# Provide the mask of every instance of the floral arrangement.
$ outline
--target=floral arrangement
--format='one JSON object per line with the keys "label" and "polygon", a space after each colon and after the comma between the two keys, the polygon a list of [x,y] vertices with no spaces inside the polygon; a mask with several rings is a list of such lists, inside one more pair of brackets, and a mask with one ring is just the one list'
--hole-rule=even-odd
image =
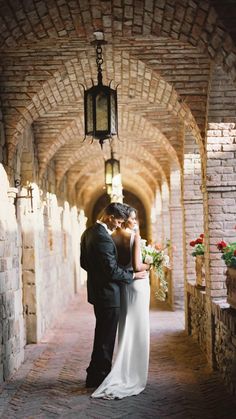
{"label": "floral arrangement", "polygon": [[141,244],[142,258],[144,263],[151,264],[154,271],[158,275],[160,282],[159,287],[155,293],[155,295],[158,300],[165,301],[166,297],[166,293],[168,292],[168,284],[166,280],[165,275],[164,268],[170,269],[170,265],[169,256],[165,254],[165,250],[171,246],[169,240],[163,249],[160,244],[150,245],[152,244],[146,245],[146,240],[141,240]]}
{"label": "floral arrangement", "polygon": [[192,252],[192,256],[196,257],[198,255],[204,255],[205,250],[204,241],[204,235],[203,233],[195,240],[189,242],[190,246],[194,248],[194,251]]}
{"label": "floral arrangement", "polygon": [[236,242],[228,243],[228,244],[224,241],[223,240],[219,242],[218,241],[217,246],[218,250],[221,251],[222,255],[222,259],[223,259],[226,265],[226,266],[236,268]]}

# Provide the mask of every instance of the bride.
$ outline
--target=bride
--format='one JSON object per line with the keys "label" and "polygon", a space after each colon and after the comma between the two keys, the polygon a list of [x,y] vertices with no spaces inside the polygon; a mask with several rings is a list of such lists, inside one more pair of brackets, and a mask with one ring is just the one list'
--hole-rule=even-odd
{"label": "bride", "polygon": [[[149,310],[150,292],[149,277],[148,272],[144,279],[135,280],[129,285],[122,285],[121,292],[121,304],[118,334],[118,349],[116,358],[111,371],[98,388],[92,393],[91,397],[95,398],[114,399],[116,398],[121,399],[128,396],[136,395],[143,391],[146,385],[148,372],[149,352]],[[133,266],[134,271],[148,270],[151,266],[142,263],[141,258],[140,239],[139,232],[133,232],[137,224],[136,218],[137,212],[134,208],[127,206],[128,218],[124,229],[119,229],[114,232],[112,236],[117,248],[119,264],[126,268]]]}

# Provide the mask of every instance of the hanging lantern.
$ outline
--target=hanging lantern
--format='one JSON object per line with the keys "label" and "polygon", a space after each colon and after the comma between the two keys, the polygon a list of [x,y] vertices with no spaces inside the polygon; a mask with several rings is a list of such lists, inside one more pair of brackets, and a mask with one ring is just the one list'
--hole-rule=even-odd
{"label": "hanging lantern", "polygon": [[111,158],[105,161],[105,182],[107,193],[110,197],[112,202],[123,202],[122,187],[120,168],[120,164],[119,160],[115,159],[114,156],[113,151],[111,151]]}
{"label": "hanging lantern", "polygon": [[84,112],[85,132],[85,136],[92,136],[93,139],[98,139],[102,148],[103,142],[107,139],[112,139],[112,136],[118,135],[118,123],[117,100],[117,89],[113,89],[110,87],[111,81],[108,87],[102,84],[102,66],[103,62],[102,53],[102,45],[108,43],[104,40],[104,36],[103,32],[98,31],[95,32],[96,40],[91,43],[92,45],[96,45],[97,80],[97,85],[94,85],[90,88],[84,91]]}

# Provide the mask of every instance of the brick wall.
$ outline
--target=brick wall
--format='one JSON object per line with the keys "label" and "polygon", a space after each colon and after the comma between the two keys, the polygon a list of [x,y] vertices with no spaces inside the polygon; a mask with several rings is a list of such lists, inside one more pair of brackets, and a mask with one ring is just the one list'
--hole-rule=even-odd
{"label": "brick wall", "polygon": [[233,85],[229,77],[225,74],[219,68],[215,68],[212,75],[212,81],[209,102],[209,121],[207,133],[207,169],[206,177],[207,181],[208,203],[208,212],[210,255],[210,282],[209,286],[211,295],[215,298],[220,298],[226,296],[225,278],[224,273],[225,267],[220,254],[216,247],[216,243],[223,239],[226,241],[235,241],[236,232],[234,228],[236,217],[236,122],[235,109],[236,89]]}
{"label": "brick wall", "polygon": [[163,226],[162,217],[162,199],[160,189],[157,189],[154,204],[151,211],[152,234],[153,241],[157,243],[162,243],[162,224]]}
{"label": "brick wall", "polygon": [[195,279],[196,275],[195,270],[195,259],[191,254],[194,249],[190,247],[189,242],[196,239],[202,233],[204,233],[203,218],[203,202],[201,188],[202,181],[201,176],[201,157],[199,152],[199,148],[190,132],[187,132],[185,137],[184,154],[183,179],[183,194],[184,212],[185,236],[186,274],[186,278],[191,281]]}
{"label": "brick wall", "polygon": [[235,106],[236,90],[229,76],[216,66],[212,71],[212,78],[209,90],[208,122],[206,133],[206,156],[203,156],[202,166],[207,175],[203,180],[205,229],[207,233],[206,264],[206,292],[201,292],[192,285],[188,283],[188,319],[189,333],[196,337],[206,353],[212,366],[218,368],[231,392],[235,392],[236,386],[236,341],[235,337],[236,323],[236,317],[235,310],[230,309],[226,301],[226,267],[216,246],[217,242],[223,239],[227,242],[235,242],[236,196],[236,127]]}
{"label": "brick wall", "polygon": [[170,197],[169,186],[167,182],[163,182],[161,187],[162,203],[162,241],[164,242],[169,239],[170,239],[170,220],[169,203]]}
{"label": "brick wall", "polygon": [[171,272],[172,280],[172,300],[175,307],[183,307],[184,301],[184,267],[183,244],[183,211],[181,197],[182,197],[181,186],[181,173],[179,168],[173,167],[170,176],[170,203],[169,207],[170,215],[170,238],[172,245],[172,252],[171,259],[172,268]]}
{"label": "brick wall", "polygon": [[5,145],[5,138],[4,125],[2,119],[2,112],[0,108],[0,162],[2,162],[6,161]]}

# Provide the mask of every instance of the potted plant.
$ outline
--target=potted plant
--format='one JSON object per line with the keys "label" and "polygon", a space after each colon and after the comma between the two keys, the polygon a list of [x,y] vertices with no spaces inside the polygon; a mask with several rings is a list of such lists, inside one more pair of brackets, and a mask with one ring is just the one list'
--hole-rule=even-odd
{"label": "potted plant", "polygon": [[227,267],[226,276],[227,298],[227,302],[229,303],[232,308],[236,309],[236,242],[228,243],[228,244],[224,241],[223,240],[217,243],[217,245],[218,251],[219,249],[222,254],[222,258],[224,261]]}
{"label": "potted plant", "polygon": [[197,239],[190,242],[190,246],[194,248],[192,254],[195,258],[196,281],[196,285],[201,288],[205,287],[205,274],[204,255],[205,251],[204,240],[204,234],[202,233]]}

